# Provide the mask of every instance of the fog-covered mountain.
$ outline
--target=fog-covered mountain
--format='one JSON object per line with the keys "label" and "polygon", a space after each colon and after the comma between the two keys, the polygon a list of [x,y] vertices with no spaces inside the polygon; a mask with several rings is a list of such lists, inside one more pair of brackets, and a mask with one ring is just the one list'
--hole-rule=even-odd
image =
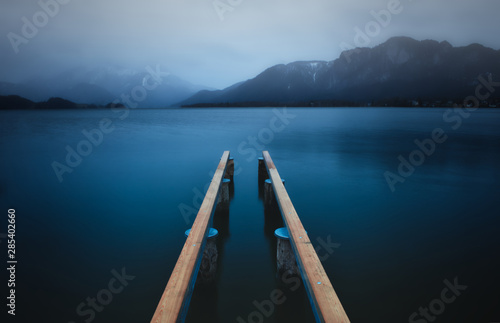
{"label": "fog-covered mountain", "polygon": [[149,67],[142,71],[113,66],[91,68],[79,67],[71,69],[46,79],[34,79],[22,84],[0,83],[0,95],[18,95],[34,101],[45,101],[52,97],[58,97],[78,103],[104,105],[119,99],[124,95],[131,97],[131,101],[139,107],[146,108],[168,107],[172,104],[188,98],[197,92],[208,87],[194,85],[174,75],[167,73],[159,66]]}
{"label": "fog-covered mountain", "polygon": [[[35,79],[22,84],[0,83],[0,95],[18,95],[36,102],[46,101],[53,96],[81,104],[105,105],[118,99],[122,102],[128,97],[133,103],[132,107],[166,107],[174,105],[196,105],[213,104],[230,105],[278,104],[344,101],[367,103],[393,99],[410,100],[459,100],[474,94],[479,75],[485,80],[491,79],[500,80],[500,51],[475,44],[464,47],[453,47],[449,43],[429,40],[419,41],[406,37],[395,37],[374,48],[359,48],[344,52],[339,58],[333,61],[304,61],[270,67],[254,78],[234,85],[223,90],[212,91],[202,86],[194,85],[168,73],[159,66],[149,67],[139,71],[115,66],[104,66],[89,68],[77,67],[46,79]],[[500,98],[500,90],[494,92],[492,97]]]}
{"label": "fog-covered mountain", "polygon": [[500,80],[500,51],[475,44],[464,47],[453,47],[447,42],[440,42],[429,40],[419,41],[406,37],[395,37],[380,45],[373,48],[360,48],[344,52],[338,59],[329,62],[323,61],[296,62],[285,65],[277,65],[269,68],[254,78],[221,91],[203,91],[180,103],[182,105],[249,102],[288,103],[321,100],[345,100],[357,102],[369,102],[394,98],[409,99],[462,99],[473,94],[480,75],[487,79],[491,77],[496,80]]}

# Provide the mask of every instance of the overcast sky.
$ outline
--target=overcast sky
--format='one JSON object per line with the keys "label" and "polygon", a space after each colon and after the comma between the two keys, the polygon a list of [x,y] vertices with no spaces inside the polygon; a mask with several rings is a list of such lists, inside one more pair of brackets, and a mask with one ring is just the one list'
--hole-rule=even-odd
{"label": "overcast sky", "polygon": [[[17,0],[2,0],[0,4],[0,30],[1,38],[0,81],[18,82],[30,77],[59,72],[74,66],[112,64],[142,70],[148,65],[162,65],[164,69],[188,81],[217,88],[221,88],[255,76],[272,65],[300,60],[332,60],[338,58],[342,44],[355,45],[355,27],[365,30],[366,25],[372,27],[368,47],[372,47],[385,41],[392,36],[403,35],[419,39],[448,40],[452,45],[461,46],[476,42],[500,50],[500,0],[401,0],[398,6],[396,0],[222,0],[215,2],[220,6],[217,11],[212,0],[59,0],[58,8],[53,7],[54,0],[31,1]],[[389,5],[394,10],[389,23],[375,25],[371,11],[387,10]],[[53,10],[52,15],[44,14],[40,3],[52,3],[48,10]],[[25,26],[27,21],[31,24],[35,19],[37,32]]]}

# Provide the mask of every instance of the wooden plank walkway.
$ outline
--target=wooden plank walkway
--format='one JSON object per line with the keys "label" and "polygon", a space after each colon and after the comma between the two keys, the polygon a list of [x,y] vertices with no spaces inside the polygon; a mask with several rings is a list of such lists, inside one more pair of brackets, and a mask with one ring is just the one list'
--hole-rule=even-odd
{"label": "wooden plank walkway", "polygon": [[199,269],[205,243],[218,195],[228,162],[230,152],[226,150],[223,154],[208,190],[189,234],[163,294],[157,307],[151,322],[158,323],[166,323],[183,322],[186,316],[190,300]]}
{"label": "wooden plank walkway", "polygon": [[283,184],[280,176],[272,160],[268,151],[264,151],[263,155],[269,176],[272,181],[273,189],[285,223],[289,233],[291,244],[296,256],[297,264],[300,270],[302,278],[309,296],[317,322],[339,323],[337,322],[350,322],[338,297],[305,230],[286,190]]}

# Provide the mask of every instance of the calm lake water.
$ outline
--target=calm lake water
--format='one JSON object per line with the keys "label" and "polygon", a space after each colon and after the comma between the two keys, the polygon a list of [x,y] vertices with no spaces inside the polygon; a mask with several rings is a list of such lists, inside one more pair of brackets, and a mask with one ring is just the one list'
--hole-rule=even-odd
{"label": "calm lake water", "polygon": [[[186,322],[314,322],[305,290],[283,283],[276,273],[276,244],[273,232],[281,222],[266,210],[258,193],[257,158],[263,149],[269,150],[304,226],[323,259],[323,265],[352,322],[499,322],[500,180],[500,110],[477,110],[466,118],[443,109],[343,108],[325,109],[299,108],[289,109],[208,109],[132,110],[128,116],[112,111],[0,111],[0,203],[2,214],[0,233],[7,232],[7,209],[16,209],[16,319],[11,322],[120,322],[150,322],[185,240],[184,233],[194,221],[193,214],[224,150],[230,150],[237,163],[229,214],[218,212],[213,224],[220,232],[218,274],[215,285],[196,287]],[[66,164],[67,146],[89,155],[72,161],[71,172],[61,172],[59,181],[52,163]],[[429,156],[417,152],[415,141],[430,139],[436,128],[442,128],[441,143],[427,144]],[[276,288],[284,292],[284,304],[258,310]],[[399,156],[419,164],[408,177],[398,177]],[[99,129],[99,122],[106,132],[101,139],[94,131],[96,146],[85,145],[83,130]],[[6,259],[7,241],[1,236],[1,259]],[[391,171],[394,192],[383,174]],[[1,283],[4,287],[8,278],[4,269]],[[95,297],[100,304],[90,305]]]}

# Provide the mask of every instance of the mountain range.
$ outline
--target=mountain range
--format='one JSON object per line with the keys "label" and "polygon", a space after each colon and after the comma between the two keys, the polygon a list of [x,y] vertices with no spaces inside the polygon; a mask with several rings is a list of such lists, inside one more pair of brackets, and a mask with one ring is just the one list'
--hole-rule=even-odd
{"label": "mountain range", "polygon": [[406,37],[395,37],[373,48],[358,48],[344,52],[338,59],[331,61],[299,61],[284,65],[276,65],[267,69],[252,79],[234,85],[223,90],[213,91],[204,90],[177,104],[183,106],[221,105],[225,106],[254,105],[264,102],[269,105],[317,102],[315,101],[368,103],[395,99],[414,100],[459,100],[473,94],[479,77],[500,79],[500,51],[475,44],[464,47],[454,47],[446,41],[440,42],[429,40],[419,41]]}
{"label": "mountain range", "polygon": [[[160,70],[158,66],[141,71],[115,66],[77,67],[47,79],[37,79],[18,84],[0,82],[0,96],[16,95],[28,99],[32,102],[46,102],[55,97],[78,104],[104,106],[119,99],[124,104],[123,96],[133,96],[134,90],[157,82],[153,89],[137,91],[135,103],[140,108],[151,108],[187,106],[273,106],[277,105],[318,106],[380,105],[385,104],[404,105],[408,102],[439,101],[461,103],[467,96],[474,95],[476,87],[482,79],[500,81],[500,51],[475,44],[463,47],[454,47],[446,41],[440,42],[432,40],[419,41],[406,37],[395,37],[373,48],[358,48],[343,52],[338,59],[330,61],[302,61],[272,66],[253,78],[233,85],[222,90],[214,90],[204,86],[194,85],[178,77]],[[500,91],[494,91],[489,99],[498,104]],[[17,99],[4,99],[11,106]],[[145,95],[141,100],[137,100],[137,95]],[[58,106],[70,106],[59,102]]]}

